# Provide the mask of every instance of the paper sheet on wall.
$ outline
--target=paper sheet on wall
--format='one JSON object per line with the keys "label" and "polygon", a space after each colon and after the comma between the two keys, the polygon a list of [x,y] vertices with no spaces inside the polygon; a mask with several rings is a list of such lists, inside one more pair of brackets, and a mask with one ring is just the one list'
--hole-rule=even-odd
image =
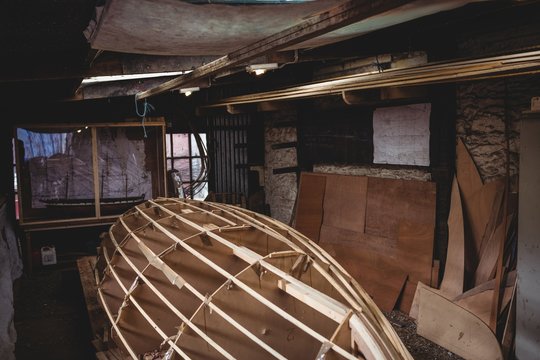
{"label": "paper sheet on wall", "polygon": [[381,108],[375,110],[373,116],[373,125],[374,163],[383,164],[391,164],[429,166],[429,148],[430,134],[429,125],[431,106],[429,103],[402,106]]}

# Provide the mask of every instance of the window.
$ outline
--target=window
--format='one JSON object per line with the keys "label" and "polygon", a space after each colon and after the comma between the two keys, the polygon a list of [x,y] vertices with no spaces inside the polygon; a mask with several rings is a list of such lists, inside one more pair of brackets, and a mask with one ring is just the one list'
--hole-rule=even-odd
{"label": "window", "polygon": [[175,172],[181,183],[184,196],[194,199],[205,199],[208,194],[208,178],[207,174],[208,166],[208,160],[206,148],[206,134],[188,133],[170,133],[166,135],[166,152],[167,170]]}

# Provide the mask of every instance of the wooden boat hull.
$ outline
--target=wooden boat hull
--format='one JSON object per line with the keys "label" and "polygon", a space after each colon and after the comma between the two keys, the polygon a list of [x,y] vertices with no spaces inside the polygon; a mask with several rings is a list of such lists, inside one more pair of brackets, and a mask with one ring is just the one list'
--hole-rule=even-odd
{"label": "wooden boat hull", "polygon": [[314,243],[293,229],[270,218],[229,205],[188,200],[158,198],[139,205],[122,215],[103,239],[98,266],[102,275],[98,280],[98,295],[111,322],[114,341],[135,360],[141,355],[158,352],[166,359],[359,359],[413,359],[382,314],[363,290],[336,261]]}

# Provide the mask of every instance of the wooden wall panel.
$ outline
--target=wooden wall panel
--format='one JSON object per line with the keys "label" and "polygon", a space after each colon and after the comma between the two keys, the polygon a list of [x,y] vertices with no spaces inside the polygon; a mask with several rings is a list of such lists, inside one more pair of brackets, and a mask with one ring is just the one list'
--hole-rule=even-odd
{"label": "wooden wall panel", "polygon": [[338,228],[350,230],[357,232],[364,233],[366,206],[368,178],[366,177],[352,176],[326,175],[326,187],[324,199],[324,213],[323,224]]}
{"label": "wooden wall panel", "polygon": [[323,221],[323,204],[326,185],[326,177],[321,175],[302,173],[301,176],[297,202],[295,225],[296,229],[313,241],[318,242],[319,240],[320,229]]}
{"label": "wooden wall panel", "polygon": [[432,225],[434,228],[435,220],[435,197],[436,191],[434,183],[417,181],[376,178],[369,178],[368,183],[366,218],[366,227],[365,232],[374,235],[391,238],[397,238],[399,234],[399,226],[401,221],[406,221],[414,224],[423,225]]}

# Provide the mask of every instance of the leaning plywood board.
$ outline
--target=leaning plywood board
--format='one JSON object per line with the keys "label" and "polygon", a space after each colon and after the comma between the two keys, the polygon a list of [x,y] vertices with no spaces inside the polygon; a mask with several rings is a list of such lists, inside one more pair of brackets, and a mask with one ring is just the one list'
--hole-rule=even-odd
{"label": "leaning plywood board", "polygon": [[[486,290],[479,293],[453,302],[466,309],[475,315],[483,321],[487,325],[489,325],[491,313],[492,305],[492,301],[494,294],[494,290]],[[511,299],[513,287],[506,287],[503,296],[499,313],[507,306]]]}
{"label": "leaning plywood board", "polygon": [[[379,295],[387,291],[378,291],[387,287],[384,271],[374,272],[368,281],[365,276],[358,280],[370,289],[377,302],[385,308],[395,302],[395,296],[399,296],[398,306],[403,311],[408,312],[412,302],[417,281],[432,283],[432,263],[435,214],[435,185],[429,182],[405,180],[370,178],[362,176],[354,176],[319,174],[302,174],[297,215],[300,219],[300,224],[297,219],[296,228],[309,234],[312,239],[318,239],[320,244],[350,246],[350,250],[343,255],[337,255],[339,260],[347,260],[354,253],[355,265],[387,270],[400,276],[394,276],[386,300]],[[401,281],[407,277],[403,290]],[[321,207],[320,197],[323,196]]]}
{"label": "leaning plywood board", "polygon": [[453,352],[467,360],[503,360],[500,347],[495,336],[488,326],[477,317],[471,313],[441,296],[425,288],[419,288],[419,302],[418,325],[417,330],[418,334]]}
{"label": "leaning plywood board", "polygon": [[318,242],[319,238],[320,229],[323,219],[323,202],[325,195],[326,181],[326,177],[322,175],[311,174],[307,173],[302,173],[301,176],[296,209],[295,224],[295,228],[312,240]]}
{"label": "leaning plywood board", "polygon": [[440,290],[433,288],[432,288],[425,284],[419,281],[415,290],[414,297],[411,307],[410,306],[409,316],[414,319],[418,319],[418,315],[421,295],[420,294],[422,288],[440,295],[444,297],[444,295]]}
{"label": "leaning plywood board", "polygon": [[487,241],[486,245],[482,254],[481,255],[479,263],[475,273],[475,285],[481,284],[495,277],[495,272],[499,253],[500,243],[505,241],[505,228],[504,223],[501,222],[496,228]]}
{"label": "leaning plywood board", "polygon": [[229,205],[197,201],[159,198],[137,206],[123,215],[111,228],[102,246],[103,259],[106,265],[99,283],[98,294],[112,325],[113,340],[134,359],[159,349],[167,359],[275,359],[300,358],[357,359],[361,353],[366,359],[412,359],[392,328],[366,292],[336,261],[316,244],[290,227],[262,215]]}
{"label": "leaning plywood board", "polygon": [[328,226],[357,232],[364,233],[366,207],[368,178],[359,176],[326,175],[326,188],[324,198],[324,216],[323,223]]}
{"label": "leaning plywood board", "polygon": [[413,224],[434,226],[435,222],[435,184],[431,182],[375,178],[370,177],[368,180],[366,219],[366,228],[365,232],[374,235],[390,238],[397,239],[399,235],[399,227],[401,222],[407,222]]}
{"label": "leaning plywood board", "polygon": [[[390,268],[380,263],[372,263],[367,259],[376,259],[376,255],[369,251],[363,251],[355,247],[335,244],[323,243],[320,245],[336,258],[340,259],[342,265],[362,286],[373,299],[376,304],[384,311],[389,311],[393,310],[405,284],[407,278],[407,274],[399,269]],[[381,268],[386,269],[381,272]]]}
{"label": "leaning plywood board", "polygon": [[493,181],[484,185],[472,158],[462,139],[458,138],[456,150],[456,172],[462,198],[463,202],[464,214],[470,231],[467,235],[470,239],[470,246],[471,250],[468,255],[467,264],[468,271],[472,273],[476,267],[479,260],[483,239],[489,236],[485,235],[486,231],[493,227],[493,211],[497,212],[498,208],[497,204],[500,200],[500,192],[503,192],[504,184],[500,180]]}
{"label": "leaning plywood board", "polygon": [[462,293],[464,288],[465,268],[465,253],[464,230],[463,215],[459,186],[455,176],[452,185],[450,211],[448,219],[448,246],[444,276],[441,285],[440,290],[448,297],[455,297]]}

